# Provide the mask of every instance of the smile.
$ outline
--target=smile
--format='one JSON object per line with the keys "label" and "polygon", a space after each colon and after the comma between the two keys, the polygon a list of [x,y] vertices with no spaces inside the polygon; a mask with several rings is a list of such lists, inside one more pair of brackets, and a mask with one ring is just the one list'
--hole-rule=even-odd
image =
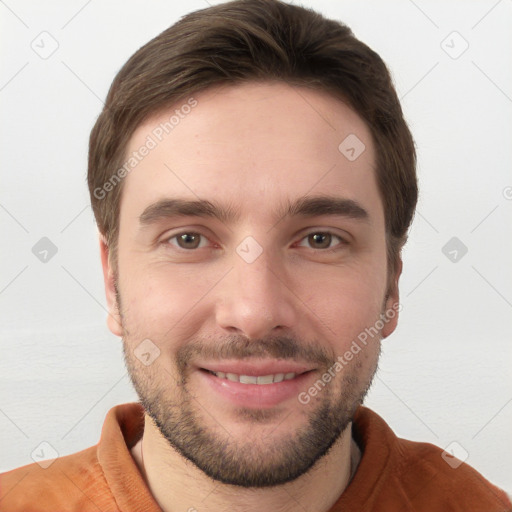
{"label": "smile", "polygon": [[206,393],[205,398],[213,404],[217,404],[219,399],[223,406],[227,403],[240,407],[258,409],[275,407],[290,401],[296,406],[296,398],[298,394],[309,386],[310,382],[315,376],[316,370],[307,364],[289,361],[264,359],[259,360],[203,362],[196,366],[199,386]]}
{"label": "smile", "polygon": [[297,374],[293,372],[285,373],[280,373],[265,375],[258,376],[252,375],[240,375],[233,373],[227,373],[219,371],[215,372],[210,372],[217,377],[222,379],[226,379],[232,382],[238,382],[244,384],[253,384],[264,385],[282,382],[284,380],[290,380],[295,378]]}

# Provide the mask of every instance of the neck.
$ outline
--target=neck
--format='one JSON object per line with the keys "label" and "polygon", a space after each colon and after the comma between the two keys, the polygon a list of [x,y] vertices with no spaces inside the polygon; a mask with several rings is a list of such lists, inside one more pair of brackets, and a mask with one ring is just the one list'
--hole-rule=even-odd
{"label": "neck", "polygon": [[241,510],[246,512],[264,509],[285,511],[297,510],[297,503],[306,510],[326,512],[333,506],[345,489],[356,471],[361,455],[358,447],[352,439],[351,424],[343,433],[328,453],[313,468],[293,482],[270,488],[252,488],[248,489],[220,483],[210,478],[194,465],[174,450],[162,436],[150,418],[146,414],[143,438],[130,450],[145,481],[158,504],[164,512],[174,512],[186,510],[215,511],[227,510],[234,512]]}

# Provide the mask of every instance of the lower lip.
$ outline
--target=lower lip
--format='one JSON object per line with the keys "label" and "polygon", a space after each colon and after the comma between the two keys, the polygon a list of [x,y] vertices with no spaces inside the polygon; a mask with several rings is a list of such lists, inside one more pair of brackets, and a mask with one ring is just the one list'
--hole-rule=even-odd
{"label": "lower lip", "polygon": [[254,408],[270,408],[278,405],[287,400],[292,399],[296,400],[300,392],[308,388],[307,383],[311,378],[314,372],[310,371],[299,375],[292,379],[270,384],[243,384],[239,382],[234,382],[224,378],[220,378],[205,370],[200,370],[198,373],[205,383],[219,395],[228,400],[235,405],[243,407]]}

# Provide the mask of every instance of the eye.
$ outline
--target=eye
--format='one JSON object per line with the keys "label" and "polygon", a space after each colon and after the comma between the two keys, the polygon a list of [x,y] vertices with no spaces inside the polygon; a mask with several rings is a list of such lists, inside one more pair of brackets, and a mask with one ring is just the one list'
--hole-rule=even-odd
{"label": "eye", "polygon": [[314,232],[306,236],[300,241],[298,245],[304,247],[309,247],[313,249],[330,249],[344,242],[344,240],[340,237],[327,232]]}
{"label": "eye", "polygon": [[182,249],[197,249],[203,247],[207,245],[208,241],[204,236],[198,233],[194,232],[185,232],[173,236],[168,239],[168,242],[173,245],[177,246]]}

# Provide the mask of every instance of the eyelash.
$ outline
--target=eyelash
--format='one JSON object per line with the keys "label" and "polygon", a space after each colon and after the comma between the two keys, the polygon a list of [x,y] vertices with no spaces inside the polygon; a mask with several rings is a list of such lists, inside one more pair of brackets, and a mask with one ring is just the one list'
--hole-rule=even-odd
{"label": "eyelash", "polygon": [[[300,244],[302,242],[312,235],[330,235],[333,240],[337,239],[338,243],[331,247],[326,248],[315,249],[324,252],[333,251],[341,246],[348,245],[347,241],[339,235],[333,233],[329,231],[316,230],[308,233],[301,237],[298,243]],[[165,244],[172,245],[178,250],[188,252],[192,252],[205,247],[199,247],[190,249],[186,249],[179,246],[177,242],[175,244],[170,241],[177,240],[177,238],[183,235],[194,235],[199,236],[211,242],[208,237],[201,233],[193,231],[183,231],[165,239],[163,243]],[[313,250],[316,248],[308,247]]]}

